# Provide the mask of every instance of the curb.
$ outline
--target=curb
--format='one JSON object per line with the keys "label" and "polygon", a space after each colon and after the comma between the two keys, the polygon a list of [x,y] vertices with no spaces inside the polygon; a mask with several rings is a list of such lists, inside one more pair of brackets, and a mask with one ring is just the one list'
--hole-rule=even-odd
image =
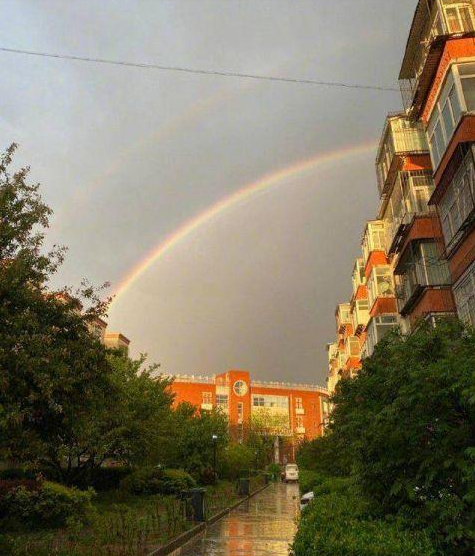
{"label": "curb", "polygon": [[211,517],[207,521],[198,524],[176,537],[167,544],[148,553],[147,556],[167,556],[173,554],[173,556],[178,556],[182,548],[183,548],[196,537],[202,534],[206,530],[208,526],[212,525],[224,517],[242,504],[269,487],[271,483],[269,483],[253,492],[248,496],[238,501]]}

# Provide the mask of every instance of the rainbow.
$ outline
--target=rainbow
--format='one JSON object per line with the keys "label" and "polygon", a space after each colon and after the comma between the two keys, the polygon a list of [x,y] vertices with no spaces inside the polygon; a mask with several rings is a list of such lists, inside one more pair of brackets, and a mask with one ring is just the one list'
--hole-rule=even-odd
{"label": "rainbow", "polygon": [[242,202],[279,184],[285,180],[314,170],[322,165],[333,163],[345,158],[368,154],[376,149],[377,143],[371,142],[345,148],[316,155],[315,157],[301,161],[272,173],[265,175],[256,181],[246,185],[230,195],[222,199],[185,222],[150,251],[120,282],[113,293],[114,297],[113,303],[123,296],[136,280],[141,276],[157,261],[196,230],[218,216],[230,210]]}

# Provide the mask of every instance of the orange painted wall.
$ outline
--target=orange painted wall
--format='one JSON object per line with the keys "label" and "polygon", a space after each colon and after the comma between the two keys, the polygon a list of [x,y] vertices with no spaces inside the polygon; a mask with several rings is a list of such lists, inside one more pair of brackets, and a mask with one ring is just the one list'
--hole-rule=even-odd
{"label": "orange painted wall", "polygon": [[393,313],[397,313],[396,300],[394,297],[378,297],[375,301],[373,305],[370,310],[370,315],[373,317],[384,314]]}
{"label": "orange painted wall", "polygon": [[450,255],[449,264],[450,269],[453,282],[457,281],[475,259],[475,227],[467,235],[454,253]]}
{"label": "orange painted wall", "polygon": [[202,402],[202,398],[203,392],[212,392],[212,403],[215,404],[215,396],[216,388],[214,384],[191,383],[179,382],[174,382],[171,387],[171,390],[175,395],[173,404],[175,408],[180,402],[188,402],[200,409]]}
{"label": "orange painted wall", "polygon": [[462,38],[458,39],[452,39],[447,41],[444,47],[440,61],[423,109],[421,119],[426,123],[437,99],[439,89],[445,77],[449,65],[458,58],[465,58],[475,56],[475,40],[472,38]]}
{"label": "orange painted wall", "polygon": [[411,225],[406,233],[402,247],[400,251],[399,259],[400,261],[405,251],[411,242],[420,239],[438,239],[442,237],[442,233],[439,219],[437,215],[432,216],[434,217],[415,217]]}
{"label": "orange painted wall", "polygon": [[405,156],[401,169],[401,171],[415,171],[432,170],[432,166],[431,159],[429,153],[424,155],[409,155]]}
{"label": "orange painted wall", "polygon": [[356,300],[367,299],[368,295],[367,289],[366,285],[360,285],[355,293],[354,298]]}
{"label": "orange painted wall", "polygon": [[365,276],[368,281],[372,270],[374,266],[386,265],[390,263],[384,251],[372,251],[369,256],[365,268]]}
{"label": "orange painted wall", "polygon": [[414,326],[419,319],[430,313],[445,312],[451,312],[455,311],[455,304],[450,286],[445,288],[437,289],[429,288],[425,290],[417,304],[414,306],[412,311],[409,316],[410,326]]}
{"label": "orange painted wall", "polygon": [[[289,388],[276,388],[264,386],[250,386],[250,374],[246,371],[230,371],[217,376],[217,380],[226,381],[229,391],[229,421],[231,426],[237,425],[238,419],[237,407],[239,402],[243,403],[244,413],[243,417],[244,423],[248,421],[251,414],[251,404],[252,394],[287,396],[289,400],[289,417],[291,429],[295,432],[296,424],[296,415],[295,398],[301,398],[305,414],[301,416],[306,431],[305,437],[311,439],[322,435],[322,428],[321,399],[328,397],[325,393]],[[215,401],[216,385],[210,384],[181,382],[175,381],[170,388],[175,395],[174,405],[186,401],[196,406],[197,410],[201,407],[202,399],[202,393],[212,391],[213,405]],[[243,396],[237,396],[232,388],[236,380],[243,380],[248,386],[248,392]]]}

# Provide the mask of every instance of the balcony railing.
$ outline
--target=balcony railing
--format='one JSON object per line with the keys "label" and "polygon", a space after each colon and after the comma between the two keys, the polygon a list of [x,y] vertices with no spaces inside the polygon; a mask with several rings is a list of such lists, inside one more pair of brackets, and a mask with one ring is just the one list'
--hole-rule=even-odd
{"label": "balcony railing", "polygon": [[423,124],[420,122],[412,122],[405,116],[398,116],[388,117],[379,148],[376,163],[378,187],[380,195],[384,194],[394,179],[397,168],[397,157],[406,154],[412,153],[417,154],[428,153],[429,149]]}
{"label": "balcony railing", "polygon": [[396,294],[398,309],[403,316],[408,313],[416,300],[427,287],[446,286],[451,284],[449,271],[445,262],[441,261],[422,261],[424,262],[411,263],[409,270],[406,274],[402,274],[397,277]]}
{"label": "balcony railing", "polygon": [[[442,46],[440,37],[467,34],[475,31],[475,0],[419,0],[414,17],[399,78],[404,107],[407,111],[413,106],[426,65],[430,65],[432,69],[438,62]],[[433,53],[435,59],[430,59]],[[438,48],[434,46],[438,43]]]}
{"label": "balcony railing", "polygon": [[386,235],[386,249],[389,254],[397,251],[398,246],[405,229],[412,221],[415,216],[430,216],[435,214],[435,208],[427,204],[434,190],[433,180],[429,172],[420,171],[416,173],[408,172],[403,172],[399,174],[386,211],[385,229]]}

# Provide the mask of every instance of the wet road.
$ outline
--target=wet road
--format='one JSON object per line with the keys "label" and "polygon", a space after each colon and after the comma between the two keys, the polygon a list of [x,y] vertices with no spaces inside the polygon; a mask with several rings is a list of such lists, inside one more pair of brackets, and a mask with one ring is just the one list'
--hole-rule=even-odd
{"label": "wet road", "polygon": [[224,518],[209,528],[204,536],[190,544],[181,552],[181,556],[287,556],[289,552],[289,546],[295,533],[299,496],[298,485],[292,484],[287,485],[279,483],[273,485],[244,503]]}

